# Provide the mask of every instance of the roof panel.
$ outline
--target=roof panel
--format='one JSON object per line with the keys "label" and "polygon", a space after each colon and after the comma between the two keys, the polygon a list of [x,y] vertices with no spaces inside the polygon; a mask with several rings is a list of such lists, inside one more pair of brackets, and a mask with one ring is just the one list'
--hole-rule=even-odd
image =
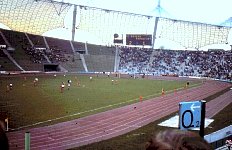
{"label": "roof panel", "polygon": [[175,41],[187,48],[196,48],[196,49],[212,44],[223,44],[227,43],[227,40],[229,32],[231,28],[230,27],[226,27],[213,25],[194,22],[183,21],[179,20],[175,20],[164,18],[160,18],[159,21],[158,32],[158,37],[161,38],[165,38],[170,40]]}
{"label": "roof panel", "polygon": [[4,24],[13,30],[23,32],[42,35],[45,32],[56,28],[63,27],[64,25],[64,18],[66,15],[71,6],[71,4],[67,4],[55,2],[50,1],[42,0],[36,2],[35,0],[2,0],[0,4],[0,8],[1,12],[0,22]]}

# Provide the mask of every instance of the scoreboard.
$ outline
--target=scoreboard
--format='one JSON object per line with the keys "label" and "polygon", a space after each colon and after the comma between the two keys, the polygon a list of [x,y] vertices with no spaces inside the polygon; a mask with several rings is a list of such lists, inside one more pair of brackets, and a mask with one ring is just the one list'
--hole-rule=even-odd
{"label": "scoreboard", "polygon": [[152,35],[150,34],[126,34],[126,45],[152,45]]}

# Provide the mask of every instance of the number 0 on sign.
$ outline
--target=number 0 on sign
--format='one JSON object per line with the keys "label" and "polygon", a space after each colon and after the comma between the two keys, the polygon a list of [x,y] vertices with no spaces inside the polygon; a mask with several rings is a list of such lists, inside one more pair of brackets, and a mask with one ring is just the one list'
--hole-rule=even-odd
{"label": "number 0 on sign", "polygon": [[201,123],[201,116],[202,102],[200,101],[193,101],[191,102],[180,102],[179,107],[180,105],[179,116],[179,126],[181,130],[186,129],[199,128]]}

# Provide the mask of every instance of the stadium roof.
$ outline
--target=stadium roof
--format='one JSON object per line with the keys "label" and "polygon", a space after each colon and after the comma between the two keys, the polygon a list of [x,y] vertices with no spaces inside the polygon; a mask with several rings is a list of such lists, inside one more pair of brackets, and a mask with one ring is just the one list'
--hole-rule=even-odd
{"label": "stadium roof", "polygon": [[[228,11],[230,8],[232,2],[229,0],[220,1],[218,0],[213,1],[209,0],[203,0],[205,1],[198,0],[190,1],[186,2],[186,0],[161,0],[143,0],[145,1],[137,0],[72,0],[0,0],[0,22],[7,26],[13,30],[26,32],[40,34],[50,30],[64,26],[64,18],[72,5],[80,5],[105,9],[110,10],[114,10],[124,12],[128,12],[136,14],[141,14],[145,15],[152,16],[158,15],[162,17],[175,19],[180,20],[185,20],[197,22],[201,22],[211,24],[215,24],[220,25],[222,22],[231,17]],[[197,11],[191,11],[195,9]]]}
{"label": "stadium roof", "polygon": [[[159,19],[158,29],[155,39],[162,38],[174,41],[187,48],[199,48],[211,44],[224,44],[228,42],[227,40],[230,29],[227,25],[232,21],[230,20],[223,24],[219,20],[218,25],[212,25],[212,23],[207,23],[205,17],[199,17],[200,8],[192,13],[199,18],[204,19],[203,23],[198,23],[200,20],[191,21],[190,23],[191,18],[187,18],[188,21],[180,21],[185,19],[179,16],[173,15],[172,9],[178,12],[183,9],[185,12],[180,16],[185,16],[189,12],[185,10],[191,8],[183,4],[190,4],[182,0],[175,0],[175,2],[182,2],[183,6],[179,6],[179,9],[176,9],[178,5],[174,5],[172,0],[168,2],[169,4],[173,4],[173,8],[164,9],[160,4],[160,0],[158,0],[153,4],[152,0],[146,0],[142,2],[139,0],[127,0],[129,1],[115,0],[49,0],[0,0],[0,22],[7,26],[11,29],[17,31],[41,35],[50,30],[61,28],[69,30],[69,34],[71,35],[73,24],[73,5],[77,5],[76,17],[77,15],[76,31],[81,30],[96,35],[100,39],[102,43],[111,43],[113,35],[116,33],[121,34],[133,33],[146,34],[153,34],[155,23],[155,17],[158,16],[164,19]],[[215,9],[215,5],[212,4],[210,8]],[[65,20],[69,21],[68,28]],[[168,7],[167,3],[161,3]],[[210,17],[211,18],[218,18],[218,16]],[[228,15],[221,17],[222,18],[228,17]],[[203,4],[209,0],[205,0]],[[166,19],[170,17],[173,19]],[[225,24],[228,27],[224,27]],[[212,13],[211,9],[209,12]]]}
{"label": "stadium roof", "polygon": [[12,30],[31,33],[34,34],[38,34],[40,35],[46,31],[64,26],[64,18],[68,11],[71,6],[71,4],[63,3],[59,3],[54,1],[44,0],[1,0],[0,3],[0,23],[2,23],[7,26]]}

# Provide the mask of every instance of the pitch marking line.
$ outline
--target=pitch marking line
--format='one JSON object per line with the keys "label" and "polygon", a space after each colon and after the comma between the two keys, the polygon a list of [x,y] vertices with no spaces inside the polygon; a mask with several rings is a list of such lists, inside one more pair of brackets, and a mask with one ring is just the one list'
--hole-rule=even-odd
{"label": "pitch marking line", "polygon": [[[80,115],[86,113],[97,111],[102,109],[109,108],[111,107],[120,105],[131,102],[138,101],[138,98],[134,98],[136,99],[133,99],[126,101],[118,103],[105,106],[94,109],[81,112],[77,113],[76,113],[69,115],[64,116],[55,118],[54,119],[50,119],[45,121],[38,122],[33,124],[22,126],[17,128],[11,129],[12,131],[16,130],[20,130],[21,129],[30,127],[46,123],[62,119],[66,118]],[[146,96],[145,98],[150,97],[156,96],[161,94],[160,93],[156,93],[156,94]],[[197,83],[199,84],[195,84],[190,87],[196,86],[202,83]],[[166,92],[170,93],[175,90],[170,90]],[[184,88],[181,88],[183,87],[179,88],[176,90],[180,90]]]}

